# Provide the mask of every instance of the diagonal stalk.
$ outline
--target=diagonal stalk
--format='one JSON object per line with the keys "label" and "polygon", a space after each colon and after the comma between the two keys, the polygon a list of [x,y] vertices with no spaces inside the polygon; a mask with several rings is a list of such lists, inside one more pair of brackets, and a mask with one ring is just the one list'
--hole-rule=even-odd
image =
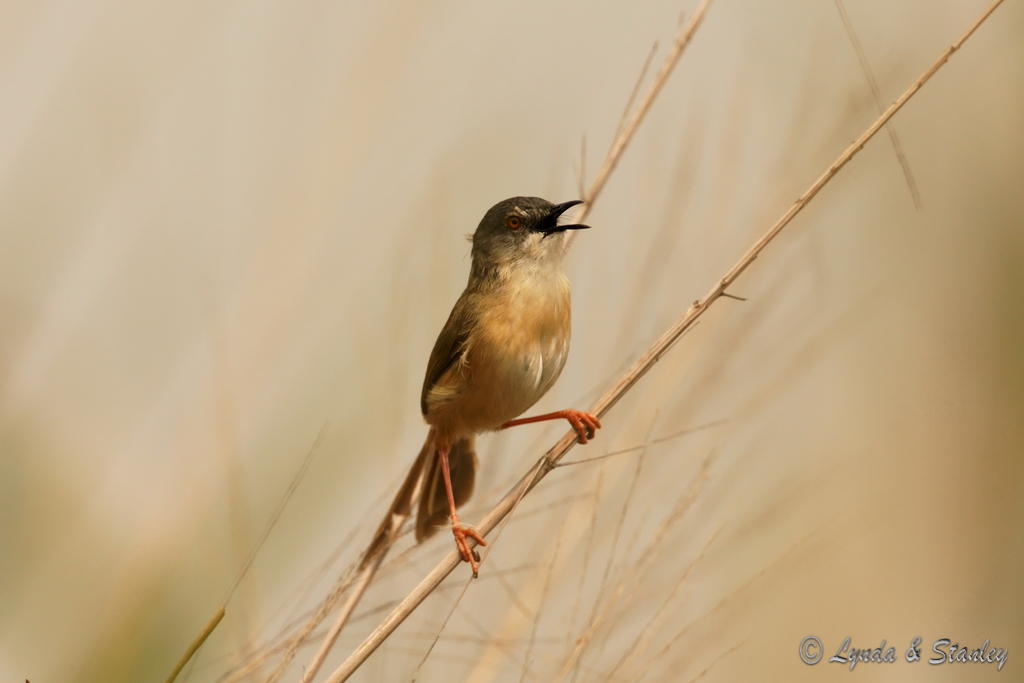
{"label": "diagonal stalk", "polygon": [[[671,327],[641,356],[627,373],[598,400],[592,412],[600,416],[606,414],[630,388],[640,380],[686,331],[690,329],[715,302],[724,296],[727,289],[753,262],[769,244],[820,191],[923,86],[971,36],[1004,0],[995,0],[958,39],[954,42],[854,142],[850,144],[773,225],[757,240],[702,298],[694,302],[680,320]],[[330,676],[327,683],[340,683],[348,679],[376,649],[461,562],[460,554],[452,549],[392,611],[363,642]],[[490,533],[533,488],[551,471],[576,443],[576,433],[570,430],[522,477],[477,526],[483,535]]]}

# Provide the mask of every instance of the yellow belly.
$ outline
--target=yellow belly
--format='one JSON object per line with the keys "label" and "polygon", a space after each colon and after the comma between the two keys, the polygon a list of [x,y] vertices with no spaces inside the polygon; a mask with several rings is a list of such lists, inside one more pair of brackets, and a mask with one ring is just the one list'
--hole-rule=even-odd
{"label": "yellow belly", "polygon": [[567,355],[571,328],[568,282],[559,275],[557,279],[537,283],[531,287],[511,287],[488,298],[490,304],[479,316],[474,330],[468,340],[462,361],[454,365],[438,383],[428,399],[427,421],[443,432],[454,437],[499,428],[501,424],[520,415],[540,399],[554,383],[561,371]]}

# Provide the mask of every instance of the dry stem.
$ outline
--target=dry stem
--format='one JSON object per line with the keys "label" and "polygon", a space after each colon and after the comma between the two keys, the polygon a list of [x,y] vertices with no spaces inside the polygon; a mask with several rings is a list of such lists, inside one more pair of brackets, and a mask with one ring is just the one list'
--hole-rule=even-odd
{"label": "dry stem", "polygon": [[[858,38],[842,0],[834,0],[842,23],[863,71],[879,113],[884,110],[879,86],[872,70],[865,51]],[[916,209],[920,210],[922,206],[920,192],[896,131],[892,124],[885,127],[900,166]]]}
{"label": "dry stem", "polygon": [[[661,90],[702,21],[712,0],[702,0],[688,21],[682,27],[669,53],[640,103],[627,120],[623,117],[624,123],[620,122],[620,129],[609,150],[604,162],[596,175],[583,199],[585,203],[578,219],[581,222],[589,213],[593,203],[599,195],[622,155]],[[641,72],[641,79],[648,67],[649,57]],[[567,249],[574,236],[570,235],[566,241]],[[635,99],[636,87],[628,100]],[[653,56],[654,46],[650,55]]]}
{"label": "dry stem", "polygon": [[177,677],[198,650],[221,622],[225,615],[225,610],[223,606],[218,608],[214,614],[203,628],[197,635],[186,651],[184,652],[174,668],[166,680],[166,683],[173,683]]}
{"label": "dry stem", "polygon": [[[679,33],[670,52],[640,104],[627,120],[626,113],[635,96],[653,53],[653,48],[645,63],[637,84],[630,96],[618,133],[610,148],[603,164],[585,195],[585,203],[579,221],[588,214],[593,203],[598,197],[628,144],[702,21],[711,0],[702,0],[696,11]],[[380,559],[370,557],[364,552],[359,573],[346,606],[326,635],[313,659],[308,666],[302,679],[303,683],[310,683],[318,672],[353,610],[372,581],[383,557],[405,519],[392,515],[392,538],[380,551]],[[310,623],[307,633],[315,628],[320,622]]]}
{"label": "dry stem", "polygon": [[[950,58],[1003,1],[995,0],[955,42],[951,44],[895,102],[851,144],[829,166],[759,240],[755,242],[709,291],[704,298],[694,302],[683,317],[663,334],[620,380],[599,399],[592,412],[602,417],[642,377],[649,371],[660,358],[708,309],[753,262],[767,246],[876,133],[891,119]],[[339,683],[347,679],[372,653],[460,563],[461,557],[453,549],[440,561],[363,642],[330,676],[327,683]],[[530,469],[478,525],[478,529],[484,536],[494,529],[509,513],[520,499],[529,493],[539,482],[576,443],[575,434],[570,431]],[[594,186],[599,190],[614,164],[607,162]],[[635,126],[643,113],[635,115],[629,126]],[[641,110],[649,103],[646,97]],[[701,11],[708,4],[702,2]]]}

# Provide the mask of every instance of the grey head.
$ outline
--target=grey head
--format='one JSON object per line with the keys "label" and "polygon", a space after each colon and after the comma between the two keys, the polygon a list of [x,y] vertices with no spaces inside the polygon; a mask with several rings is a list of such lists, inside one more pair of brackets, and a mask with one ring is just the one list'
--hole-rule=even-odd
{"label": "grey head", "polygon": [[586,229],[590,226],[579,224],[558,224],[559,218],[566,210],[584,202],[576,200],[555,204],[538,197],[513,197],[497,203],[487,211],[473,235],[473,261],[475,267],[504,265],[514,261],[529,259],[536,260],[560,254],[563,241],[557,237],[567,230]]}

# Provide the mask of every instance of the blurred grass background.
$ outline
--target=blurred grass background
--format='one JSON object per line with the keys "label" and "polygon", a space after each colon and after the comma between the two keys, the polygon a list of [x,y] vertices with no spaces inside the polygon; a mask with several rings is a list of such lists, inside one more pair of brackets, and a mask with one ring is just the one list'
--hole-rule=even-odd
{"label": "blurred grass background", "polygon": [[[578,196],[581,136],[586,136],[588,179],[599,164],[651,42],[672,40],[683,3],[521,3],[506,7],[457,3],[178,3],[7,2],[0,15],[0,514],[0,678],[33,681],[158,681],[228,594],[227,616],[187,673],[190,681],[215,681],[315,605],[358,552],[425,433],[416,405],[426,356],[469,270],[466,236],[493,202],[520,193],[564,201]],[[722,301],[607,418],[599,439],[569,458],[601,455],[713,421],[715,426],[551,475],[503,529],[477,582],[458,600],[464,578],[458,572],[365,665],[358,680],[548,680],[566,668],[575,680],[829,680],[850,674],[838,665],[804,666],[796,655],[801,637],[815,633],[830,653],[848,634],[859,647],[894,644],[900,657],[914,635],[955,640],[1009,647],[1008,677],[1024,649],[1024,495],[1023,219],[1024,7],[1008,2],[894,120],[923,199],[916,211],[888,139],[879,135],[821,194],[734,288],[748,302]],[[834,3],[717,1],[629,149],[567,259],[574,290],[574,342],[564,375],[536,410],[585,406],[700,295],[877,114]],[[847,9],[888,104],[974,19],[985,3],[848,0]],[[518,429],[481,440],[482,478],[466,516],[472,522],[562,431],[555,425]],[[449,537],[443,533],[420,548],[394,554],[356,616],[399,598],[448,550]],[[998,675],[987,665],[933,667],[899,662],[862,674],[878,681],[981,681]],[[306,476],[236,591],[236,578],[324,424]],[[380,617],[369,614],[348,626],[326,668],[333,668]],[[294,681],[313,651],[305,649],[285,677]]]}

